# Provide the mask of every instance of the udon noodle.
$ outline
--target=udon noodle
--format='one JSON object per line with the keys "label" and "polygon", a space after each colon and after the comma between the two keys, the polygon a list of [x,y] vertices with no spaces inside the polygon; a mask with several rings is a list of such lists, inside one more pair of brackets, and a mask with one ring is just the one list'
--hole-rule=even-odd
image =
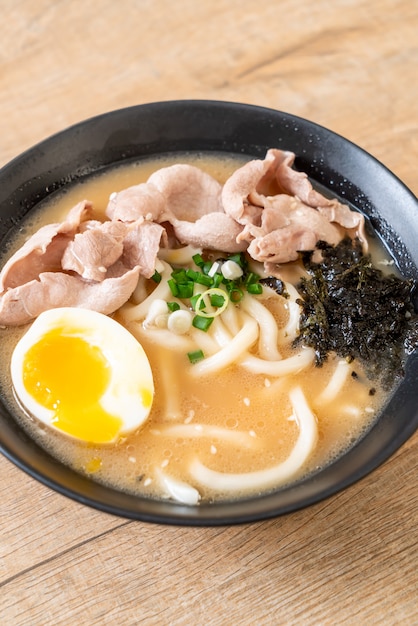
{"label": "udon noodle", "polygon": [[[157,268],[161,282],[141,277],[130,300],[113,316],[136,337],[146,352],[154,375],[155,395],[150,417],[138,431],[112,446],[97,446],[78,443],[46,428],[17,409],[10,394],[9,401],[20,421],[40,443],[65,463],[99,481],[123,490],[149,497],[170,499],[189,505],[251,496],[287,485],[328,464],[346,450],[370,427],[385,396],[382,390],[365,376],[361,365],[332,355],[322,367],[315,367],[315,353],[311,347],[292,347],[299,330],[300,307],[296,278],[303,272],[298,262],[289,263],[281,295],[266,284],[258,295],[244,291],[239,302],[229,302],[205,331],[184,322],[190,311],[189,302],[173,295],[170,285],[173,269],[196,270],[194,257],[206,254],[204,249],[186,245],[174,249],[162,248],[158,256]],[[44,208],[38,219],[48,223],[52,211],[61,215],[81,193],[92,199],[95,207],[104,208],[111,191],[148,178],[150,171],[167,163],[162,161],[122,168],[99,176],[61,197],[52,208]],[[214,175],[222,182],[237,165],[237,161],[204,156],[191,161]],[[3,350],[7,359],[22,329],[4,329]],[[178,324],[170,323],[173,309],[185,313]],[[226,255],[213,251],[206,257],[214,264]],[[250,261],[251,269],[262,277],[266,275],[260,264]],[[196,284],[194,296],[203,294],[208,287]],[[192,354],[200,354],[194,363],[187,357]],[[224,284],[217,287],[229,299]],[[10,388],[10,381],[5,379],[2,388]]]}

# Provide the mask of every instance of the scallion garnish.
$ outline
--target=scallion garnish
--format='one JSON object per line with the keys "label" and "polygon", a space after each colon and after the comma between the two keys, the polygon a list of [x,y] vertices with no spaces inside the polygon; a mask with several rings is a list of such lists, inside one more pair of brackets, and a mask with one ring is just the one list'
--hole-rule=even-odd
{"label": "scallion garnish", "polygon": [[217,293],[214,293],[209,296],[210,304],[214,307],[215,307],[219,308],[223,306],[225,301],[225,297],[224,296]]}
{"label": "scallion garnish", "polygon": [[179,294],[178,285],[175,279],[172,278],[167,281],[167,283],[173,296],[178,297]]}
{"label": "scallion garnish", "polygon": [[199,293],[194,295],[190,298],[190,303],[193,310],[196,311],[196,305],[198,300],[200,300],[199,304],[199,308],[202,309],[206,306],[205,305],[200,296],[202,295]]}
{"label": "scallion garnish", "polygon": [[193,296],[194,288],[194,282],[192,281],[188,281],[184,283],[178,283],[177,286],[178,297],[182,299],[189,299]]}
{"label": "scallion garnish", "polygon": [[206,275],[209,275],[210,270],[213,264],[211,261],[206,261],[201,268],[202,272]]}
{"label": "scallion garnish", "polygon": [[260,280],[260,276],[258,274],[251,272],[249,272],[246,276],[245,280],[245,284],[246,286],[251,285],[256,283]]}
{"label": "scallion garnish", "polygon": [[219,285],[223,282],[224,278],[222,274],[218,273],[215,273],[212,278],[213,282],[213,287],[219,287]]}
{"label": "scallion garnish", "polygon": [[229,296],[230,301],[235,304],[239,303],[242,299],[244,295],[243,291],[239,288],[235,286],[233,284],[231,285],[227,285],[227,288]]}
{"label": "scallion garnish", "polygon": [[196,282],[196,280],[200,273],[199,272],[192,269],[187,269],[186,274],[188,279],[193,281]]}
{"label": "scallion garnish", "polygon": [[[222,314],[229,302],[237,304],[242,300],[245,291],[253,295],[262,294],[262,286],[259,275],[249,270],[247,259],[243,253],[237,253],[224,258],[213,261],[207,260],[200,254],[196,254],[192,257],[197,269],[178,267],[173,269],[168,284],[173,297],[188,301],[195,314],[192,322],[194,327],[207,332],[214,318]],[[167,303],[169,311],[173,312],[181,308],[177,302]],[[198,287],[195,294],[195,285],[204,285],[207,289],[202,294]]]}
{"label": "scallion garnish", "polygon": [[161,282],[162,278],[162,277],[161,273],[156,270],[155,269],[154,275],[153,273],[152,280],[157,284]]}
{"label": "scallion garnish", "polygon": [[185,283],[189,280],[186,269],[180,268],[178,269],[174,269],[171,274],[173,279],[178,283]]}
{"label": "scallion garnish", "polygon": [[260,282],[256,282],[247,285],[247,292],[252,295],[258,295],[262,293],[263,289],[263,288]]}
{"label": "scallion garnish", "polygon": [[220,266],[219,262],[215,261],[212,265],[208,273],[209,276],[213,278],[214,276],[217,272],[220,267]]}
{"label": "scallion garnish", "polygon": [[205,317],[201,315],[197,314],[196,314],[193,319],[192,324],[194,327],[205,332],[207,332],[214,319],[213,317]]}
{"label": "scallion garnish", "polygon": [[218,316],[225,310],[228,305],[228,299],[224,291],[219,288],[211,288],[200,294],[195,303],[195,309],[201,317],[212,318]]}
{"label": "scallion garnish", "polygon": [[204,358],[204,354],[202,350],[200,349],[192,352],[189,352],[187,355],[189,359],[190,363],[194,364],[198,362]]}
{"label": "scallion garnish", "polygon": [[213,282],[213,278],[208,275],[202,274],[198,274],[195,281],[196,283],[201,284],[208,287],[212,286]]}
{"label": "scallion garnish", "polygon": [[202,267],[205,263],[205,262],[202,256],[199,253],[194,255],[193,256],[192,258],[197,267]]}

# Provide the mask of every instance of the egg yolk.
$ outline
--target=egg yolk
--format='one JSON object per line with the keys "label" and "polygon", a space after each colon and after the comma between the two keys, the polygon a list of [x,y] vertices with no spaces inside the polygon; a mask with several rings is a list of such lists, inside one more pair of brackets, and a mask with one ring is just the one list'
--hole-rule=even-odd
{"label": "egg yolk", "polygon": [[99,402],[109,383],[111,374],[110,365],[99,348],[90,344],[82,338],[63,334],[63,329],[55,328],[44,335],[42,339],[31,347],[26,353],[23,366],[23,383],[28,393],[41,405],[55,413],[52,422],[55,427],[71,435],[87,442],[104,443],[113,441],[124,424],[120,418],[110,414],[103,409]]}

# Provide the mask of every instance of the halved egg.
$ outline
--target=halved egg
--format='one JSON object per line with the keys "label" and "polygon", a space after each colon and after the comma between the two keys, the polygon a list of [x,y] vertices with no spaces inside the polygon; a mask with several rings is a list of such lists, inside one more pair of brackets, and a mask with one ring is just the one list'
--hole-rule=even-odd
{"label": "halved egg", "polygon": [[85,309],[63,307],[41,313],[15,347],[11,361],[11,376],[15,392],[23,407],[32,415],[48,425],[72,437],[89,443],[104,444],[112,443],[137,428],[147,419],[153,402],[154,390],[152,371],[146,354],[139,342],[120,324],[106,315]]}

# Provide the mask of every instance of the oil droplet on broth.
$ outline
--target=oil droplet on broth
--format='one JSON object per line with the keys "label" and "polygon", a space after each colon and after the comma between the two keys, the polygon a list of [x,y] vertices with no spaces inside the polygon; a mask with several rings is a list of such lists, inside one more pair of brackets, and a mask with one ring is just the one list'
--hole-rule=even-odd
{"label": "oil droplet on broth", "polygon": [[95,457],[86,463],[85,467],[85,471],[89,473],[89,474],[93,474],[97,472],[101,469],[102,465],[102,461],[99,457]]}

